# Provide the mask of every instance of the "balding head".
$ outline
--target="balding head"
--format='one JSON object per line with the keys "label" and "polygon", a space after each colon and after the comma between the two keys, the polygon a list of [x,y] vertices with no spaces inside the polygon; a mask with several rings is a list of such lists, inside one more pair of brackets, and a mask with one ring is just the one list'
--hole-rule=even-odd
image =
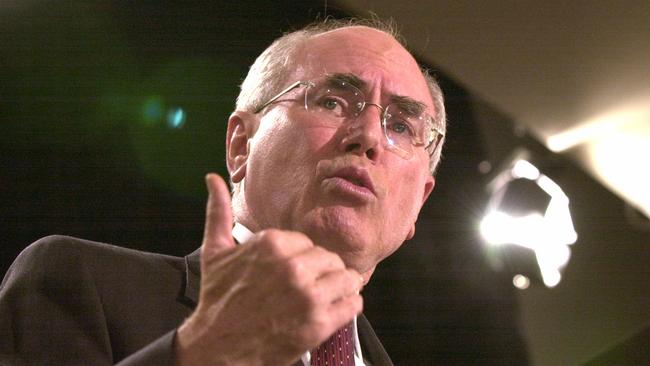
{"label": "balding head", "polygon": [[[429,170],[438,162],[430,157],[423,131],[433,131],[432,119],[439,120],[438,128],[444,132],[444,109],[439,87],[425,76],[412,56],[391,33],[365,25],[336,22],[316,25],[284,36],[269,47],[255,62],[242,86],[237,109],[229,120],[227,143],[228,166],[234,186],[233,211],[236,220],[255,232],[269,227],[304,233],[315,243],[339,255],[346,264],[369,277],[376,265],[414,235],[418,213],[436,183]],[[410,111],[406,105],[417,107]]]}
{"label": "balding head", "polygon": [[[348,28],[353,28],[348,36],[339,38],[353,42],[364,42],[363,37],[358,38],[366,32],[381,32],[386,35],[385,42],[393,42],[399,44],[406,53],[405,43],[393,24],[375,19],[367,20],[360,20],[356,19],[344,20],[326,19],[325,21],[315,22],[302,29],[288,33],[277,39],[259,56],[251,67],[247,76],[241,86],[241,90],[237,100],[236,109],[240,111],[254,111],[294,80],[290,80],[290,74],[303,66],[296,56],[304,47],[308,47],[312,39],[327,33]],[[435,121],[435,125],[446,129],[446,117],[443,94],[438,84],[426,68],[421,68],[422,77],[428,88],[432,105],[432,115]],[[444,137],[437,149],[431,152],[429,168],[433,175],[439,163],[444,142]]]}

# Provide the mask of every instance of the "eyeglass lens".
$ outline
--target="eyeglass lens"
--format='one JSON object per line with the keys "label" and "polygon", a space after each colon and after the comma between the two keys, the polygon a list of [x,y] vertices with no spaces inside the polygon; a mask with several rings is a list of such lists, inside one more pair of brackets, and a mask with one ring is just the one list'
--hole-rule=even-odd
{"label": "eyeglass lens", "polygon": [[374,106],[381,109],[381,123],[387,143],[387,147],[403,151],[396,151],[402,156],[411,154],[415,146],[428,145],[429,135],[431,129],[427,120],[427,115],[419,111],[407,110],[394,103],[388,105],[385,109],[380,106],[366,102],[364,92],[347,82],[334,79],[326,79],[323,81],[317,82],[308,88],[305,95],[305,106],[311,111],[323,115],[325,119],[335,125],[340,125],[347,119],[352,119],[356,117],[368,106]]}

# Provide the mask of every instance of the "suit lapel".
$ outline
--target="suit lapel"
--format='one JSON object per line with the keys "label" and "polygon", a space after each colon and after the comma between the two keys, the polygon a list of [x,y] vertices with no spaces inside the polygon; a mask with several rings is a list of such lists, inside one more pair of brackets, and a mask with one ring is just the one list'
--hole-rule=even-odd
{"label": "suit lapel", "polygon": [[198,302],[199,293],[200,285],[200,248],[192,253],[185,257],[185,288],[183,292],[185,300],[189,300],[194,307]]}
{"label": "suit lapel", "polygon": [[361,345],[364,362],[369,366],[392,366],[393,364],[390,358],[375,333],[370,324],[363,314],[362,314],[357,317],[357,330],[359,334],[359,341]]}
{"label": "suit lapel", "polygon": [[[200,286],[200,277],[201,273],[200,268],[200,259],[201,247],[185,257],[185,270],[186,274],[185,279],[185,287],[183,291],[184,300],[191,302],[192,306],[196,306],[198,302]],[[239,244],[236,238],[235,243]]]}

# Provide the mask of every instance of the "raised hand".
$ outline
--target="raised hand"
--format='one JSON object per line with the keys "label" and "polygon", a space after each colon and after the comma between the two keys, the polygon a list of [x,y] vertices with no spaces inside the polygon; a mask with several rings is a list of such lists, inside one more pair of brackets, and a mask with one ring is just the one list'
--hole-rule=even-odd
{"label": "raised hand", "polygon": [[222,178],[212,174],[205,177],[209,192],[204,236],[201,252],[201,288],[198,305],[194,313],[178,330],[176,344],[178,365],[289,365],[297,361],[304,352],[316,347],[340,327],[350,322],[362,310],[362,299],[359,294],[363,281],[359,273],[346,267],[339,256],[316,245],[302,233],[269,229],[258,233],[247,243],[237,246],[231,237],[232,221],[229,190]]}

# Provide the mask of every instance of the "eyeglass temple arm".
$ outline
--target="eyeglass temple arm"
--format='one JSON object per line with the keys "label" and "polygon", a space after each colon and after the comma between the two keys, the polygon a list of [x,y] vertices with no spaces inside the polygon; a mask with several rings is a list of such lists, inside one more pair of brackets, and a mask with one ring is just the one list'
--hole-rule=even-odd
{"label": "eyeglass temple arm", "polygon": [[429,143],[425,148],[425,149],[429,149],[433,144],[434,147],[433,152],[437,149],[440,142],[444,137],[445,136],[443,132],[438,128],[433,126],[432,130],[435,132],[436,136]]}
{"label": "eyeglass temple arm", "polygon": [[301,81],[296,81],[280,92],[265,103],[260,107],[256,109],[254,113],[256,114],[260,112],[265,108],[274,102],[279,98],[290,91],[300,86],[306,86],[311,84],[309,82]]}

